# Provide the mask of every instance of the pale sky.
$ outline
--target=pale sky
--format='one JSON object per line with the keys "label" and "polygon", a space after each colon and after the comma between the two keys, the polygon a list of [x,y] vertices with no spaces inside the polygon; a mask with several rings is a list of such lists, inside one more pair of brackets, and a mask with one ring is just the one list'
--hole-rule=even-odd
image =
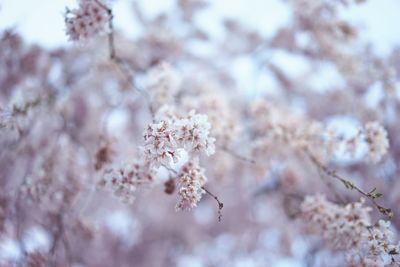
{"label": "pale sky", "polygon": [[[28,41],[38,43],[48,47],[54,47],[68,45],[67,39],[64,33],[64,23],[62,14],[66,6],[72,7],[76,4],[76,0],[1,0],[0,5],[0,30],[9,27],[15,26],[18,32],[22,34]],[[218,35],[220,31],[217,22],[223,17],[234,17],[238,18],[247,25],[257,28],[267,36],[273,33],[277,26],[284,24],[290,16],[289,10],[284,5],[281,0],[212,0],[212,8],[202,16],[201,24],[213,34]],[[400,0],[368,0],[366,3],[350,9],[343,12],[343,16],[349,18],[364,29],[362,33],[364,38],[372,40],[377,50],[384,53],[388,52],[393,45],[400,44]],[[115,13],[116,27],[123,30],[128,34],[132,34],[136,31],[134,21],[129,10],[132,0],[115,0],[113,8]],[[172,0],[148,0],[140,2],[144,5],[146,12],[153,14],[163,9],[167,9],[171,6]]]}

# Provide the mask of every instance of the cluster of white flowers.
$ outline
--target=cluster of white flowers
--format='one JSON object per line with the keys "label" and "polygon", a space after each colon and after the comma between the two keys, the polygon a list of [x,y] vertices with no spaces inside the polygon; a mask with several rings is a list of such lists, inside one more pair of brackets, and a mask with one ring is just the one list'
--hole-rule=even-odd
{"label": "cluster of white flowers", "polygon": [[399,254],[399,250],[400,244],[396,245],[391,244],[394,237],[394,233],[390,229],[391,222],[387,221],[380,220],[377,224],[369,228],[365,238],[369,241],[366,243],[366,247],[368,254],[367,256],[370,258],[377,258],[383,255],[387,254],[392,255]]}
{"label": "cluster of white flowers", "polygon": [[379,162],[388,151],[389,147],[389,143],[387,131],[377,122],[367,122],[363,128],[359,129],[357,134],[349,138],[344,138],[341,136],[333,129],[325,128],[325,133],[323,138],[325,142],[327,149],[328,154],[333,158],[339,152],[345,153],[350,156],[354,156],[360,153],[367,146],[367,152],[364,158],[371,161],[375,163]]}
{"label": "cluster of white flowers", "polygon": [[251,104],[250,109],[250,114],[254,122],[253,125],[256,134],[263,135],[270,132],[272,130],[280,123],[287,121],[289,115],[287,111],[277,106],[272,103],[262,99],[263,100],[258,100]]}
{"label": "cluster of white flowers", "polygon": [[185,108],[198,110],[207,115],[209,121],[212,126],[214,136],[216,137],[220,145],[224,147],[230,147],[237,136],[239,131],[239,119],[238,121],[239,113],[230,109],[231,99],[218,92],[222,89],[212,85],[208,85],[200,94],[186,96],[182,98],[182,103],[185,107]]}
{"label": "cluster of white flowers", "polygon": [[197,206],[197,204],[200,200],[205,191],[202,187],[206,184],[207,180],[206,176],[204,174],[204,169],[199,167],[198,164],[193,161],[188,161],[182,168],[178,176],[179,190],[178,194],[179,200],[175,207],[177,211],[189,210]]}
{"label": "cluster of white flowers", "polygon": [[157,111],[155,114],[154,119],[155,121],[159,121],[166,120],[174,121],[178,118],[183,116],[182,115],[181,109],[176,106],[170,105],[162,105]]}
{"label": "cluster of white flowers", "polygon": [[375,163],[379,162],[388,151],[389,147],[388,132],[377,122],[367,122],[364,127],[360,128],[356,135],[349,137],[345,137],[337,130],[318,121],[312,120],[304,116],[291,112],[286,108],[264,100],[253,103],[251,110],[251,115],[254,121],[254,129],[256,137],[252,146],[254,154],[270,151],[270,147],[275,145],[278,142],[289,145],[293,148],[302,150],[306,149],[323,161],[334,159],[341,155],[351,156],[355,159],[362,154],[366,147],[368,151],[364,157],[359,157],[358,160],[370,160]]}
{"label": "cluster of white flowers", "polygon": [[187,117],[182,118],[166,117],[155,123],[149,124],[144,133],[144,139],[145,143],[143,148],[145,157],[154,167],[158,167],[162,165],[166,167],[171,167],[171,162],[178,162],[180,149],[184,149],[190,154],[197,154],[203,152],[207,155],[212,155],[215,151],[215,138],[210,136],[210,128],[211,128],[206,115],[196,114],[195,111],[190,111]]}
{"label": "cluster of white flowers", "polygon": [[158,106],[170,103],[173,99],[179,90],[181,82],[180,77],[175,69],[168,63],[162,62],[150,70],[146,77],[145,84],[145,88],[149,93],[152,99],[153,105]]}
{"label": "cluster of white flowers", "polygon": [[307,196],[301,206],[302,212],[306,219],[316,224],[316,226],[323,233],[323,237],[327,240],[329,240],[333,247],[337,249],[350,249],[355,247],[359,247],[363,237],[363,234],[370,224],[370,219],[369,212],[372,210],[368,207],[363,207],[364,199],[360,200],[360,202],[352,203],[342,207],[326,200],[323,196],[318,195],[316,196]]}
{"label": "cluster of white flowers", "polygon": [[135,193],[139,186],[148,185],[155,181],[156,175],[154,171],[150,167],[148,163],[135,162],[132,164],[123,164],[119,168],[115,168],[106,170],[102,178],[99,183],[99,186],[111,190],[115,196],[123,202],[128,204],[133,203],[135,197]]}
{"label": "cluster of white flowers", "polygon": [[210,136],[211,125],[208,121],[207,115],[201,114],[196,114],[194,110],[189,112],[188,117],[176,120],[175,124],[176,134],[176,139],[179,145],[183,147],[187,152],[196,154],[198,153],[205,152],[207,156],[214,154],[215,150],[215,138],[211,137]]}
{"label": "cluster of white flowers", "polygon": [[347,259],[348,263],[347,261],[346,267],[382,267],[385,265],[381,263],[367,258],[364,258],[360,259],[355,257],[351,257]]}
{"label": "cluster of white flowers", "polygon": [[365,140],[368,145],[368,156],[373,162],[377,162],[381,160],[383,156],[387,153],[389,147],[389,143],[387,131],[377,122],[367,122],[364,130]]}
{"label": "cluster of white flowers", "polygon": [[105,32],[109,31],[108,26],[108,22],[111,16],[106,5],[101,2],[101,0],[80,0],[79,8],[71,10],[67,9],[65,16],[66,32],[70,39],[74,41],[86,39]]}
{"label": "cluster of white flowers", "polygon": [[[251,146],[253,157],[264,157],[273,150],[280,153],[286,153],[288,147],[301,151],[306,150],[319,158],[323,159],[329,156],[330,145],[326,141],[326,130],[324,125],[318,121],[312,120],[303,115],[290,110],[286,107],[263,100],[254,102],[251,108],[250,113],[253,120],[252,125],[255,137]],[[282,144],[280,152],[276,147],[276,143]]]}
{"label": "cluster of white flowers", "polygon": [[264,100],[254,102],[250,111],[254,121],[254,129],[257,135],[261,136],[262,138],[266,137],[273,142],[280,142],[288,144],[293,147],[298,148],[304,148],[308,147],[311,148],[322,145],[322,136],[324,133],[324,126],[318,121],[309,120],[308,118],[290,110],[286,107],[281,106]]}
{"label": "cluster of white flowers", "polygon": [[326,200],[323,196],[318,195],[316,196],[307,196],[301,206],[302,213],[307,221],[312,223],[312,227],[317,233],[322,234],[323,238],[328,241],[335,248],[357,253],[363,252],[364,256],[371,261],[379,265],[384,255],[397,255],[399,251],[399,245],[392,245],[393,234],[389,228],[391,223],[381,220],[375,225],[371,225],[371,219],[369,214],[371,208],[363,206],[365,201],[362,199],[358,202],[348,204],[344,206],[337,205]]}
{"label": "cluster of white flowers", "polygon": [[175,163],[178,161],[179,151],[175,136],[176,131],[172,120],[162,120],[161,122],[149,124],[144,134],[144,154],[146,158],[154,167],[165,166],[170,166],[172,161]]}

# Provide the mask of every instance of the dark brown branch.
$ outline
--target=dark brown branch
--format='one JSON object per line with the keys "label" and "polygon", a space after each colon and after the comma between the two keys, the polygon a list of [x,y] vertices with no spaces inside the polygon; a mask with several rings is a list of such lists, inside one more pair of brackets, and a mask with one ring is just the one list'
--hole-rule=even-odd
{"label": "dark brown branch", "polygon": [[109,56],[111,60],[113,60],[117,57],[116,56],[114,41],[114,34],[113,19],[113,15],[112,10],[100,1],[99,0],[95,0],[96,3],[108,13],[109,18],[108,22],[109,28],[108,38],[109,48]]}
{"label": "dark brown branch", "polygon": [[209,195],[215,199],[218,204],[218,221],[221,222],[222,216],[222,212],[221,212],[223,208],[224,205],[223,204],[218,198],[217,196],[216,196],[205,188],[206,187],[202,187],[203,190]]}

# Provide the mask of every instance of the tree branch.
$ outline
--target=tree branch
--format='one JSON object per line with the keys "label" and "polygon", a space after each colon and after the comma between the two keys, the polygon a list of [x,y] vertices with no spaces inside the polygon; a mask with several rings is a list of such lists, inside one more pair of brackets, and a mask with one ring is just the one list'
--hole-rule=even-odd
{"label": "tree branch", "polygon": [[222,212],[221,212],[224,206],[222,202],[219,200],[217,196],[216,196],[205,188],[206,187],[202,187],[203,190],[209,195],[215,199],[218,204],[218,221],[221,222],[222,216]]}
{"label": "tree branch", "polygon": [[345,178],[340,175],[334,170],[331,169],[324,165],[313,155],[306,149],[304,151],[309,158],[315,166],[329,176],[343,183],[346,188],[351,190],[355,190],[370,200],[374,206],[378,209],[379,212],[390,218],[391,218],[395,215],[394,214],[392,210],[388,208],[386,208],[377,203],[376,199],[383,195],[381,194],[376,192],[376,188],[368,192],[365,191],[358,186],[353,182]]}

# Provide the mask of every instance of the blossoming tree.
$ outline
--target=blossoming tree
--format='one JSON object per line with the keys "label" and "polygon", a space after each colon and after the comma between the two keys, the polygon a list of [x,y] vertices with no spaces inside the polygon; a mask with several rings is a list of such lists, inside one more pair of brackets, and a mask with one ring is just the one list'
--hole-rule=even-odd
{"label": "blossoming tree", "polygon": [[[132,15],[143,32],[133,39],[127,37],[114,26],[113,3],[101,0],[77,0],[77,7],[65,9],[65,34],[74,45],[52,51],[29,43],[11,29],[2,32],[0,42],[0,266],[277,266],[285,260],[291,266],[399,266],[400,184],[398,177],[400,150],[398,115],[400,108],[399,93],[400,55],[398,47],[388,56],[377,55],[369,44],[358,37],[358,29],[339,15],[339,9],[363,5],[361,0],[295,0],[283,1],[292,11],[291,21],[267,37],[235,20],[223,21],[224,37],[215,39],[199,25],[196,18],[212,4],[201,0],[177,0],[172,8],[155,17],[146,16],[140,2],[132,2]],[[242,58],[246,58],[258,74],[274,80],[275,91],[257,92],[250,83],[245,89],[238,85],[240,79],[229,67]],[[311,71],[297,78],[271,58],[279,53],[302,58],[310,67]],[[328,66],[334,70],[341,83],[331,83],[328,88],[318,88],[319,69]],[[374,107],[366,100],[371,87],[379,86],[382,96]],[[194,44],[207,48],[204,54],[193,48]]]}

